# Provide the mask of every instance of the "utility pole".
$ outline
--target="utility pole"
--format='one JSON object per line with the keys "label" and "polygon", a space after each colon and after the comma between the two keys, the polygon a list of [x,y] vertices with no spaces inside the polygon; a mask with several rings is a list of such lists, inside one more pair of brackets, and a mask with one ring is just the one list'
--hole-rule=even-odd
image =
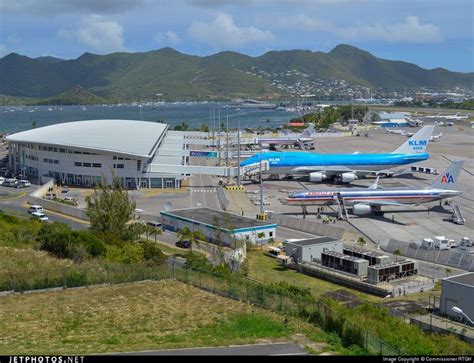
{"label": "utility pole", "polygon": [[262,156],[260,153],[259,167],[259,171],[260,171],[259,175],[260,181],[259,189],[260,201],[260,213],[262,216],[264,212],[263,207],[263,186],[262,167]]}
{"label": "utility pole", "polygon": [[230,181],[229,168],[229,128],[228,119],[228,115],[226,115],[226,161],[227,175],[227,181],[228,185]]}
{"label": "utility pole", "polygon": [[218,166],[220,166],[221,162],[221,128],[220,113],[220,109],[218,109],[218,121],[219,125],[218,130]]}
{"label": "utility pole", "polygon": [[238,166],[237,173],[237,186],[240,187],[241,178],[240,177],[240,161],[241,163],[240,156],[240,147],[241,149],[240,140],[240,113],[241,109],[239,107],[238,112],[238,131],[237,135],[238,151],[238,157],[237,168]]}

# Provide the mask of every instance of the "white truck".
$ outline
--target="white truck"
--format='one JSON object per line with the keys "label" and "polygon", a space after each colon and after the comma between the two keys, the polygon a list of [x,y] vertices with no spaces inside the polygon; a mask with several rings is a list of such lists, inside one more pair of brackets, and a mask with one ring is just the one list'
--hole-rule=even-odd
{"label": "white truck", "polygon": [[450,245],[450,240],[444,236],[434,236],[434,246],[436,249],[443,250],[449,250],[451,246]]}

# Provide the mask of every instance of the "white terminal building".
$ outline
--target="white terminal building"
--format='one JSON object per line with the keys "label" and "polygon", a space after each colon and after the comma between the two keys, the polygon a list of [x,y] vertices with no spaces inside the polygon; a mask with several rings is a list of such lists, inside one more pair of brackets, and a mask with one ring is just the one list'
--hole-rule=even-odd
{"label": "white terminal building", "polygon": [[[188,157],[186,133],[168,130],[168,124],[130,120],[91,120],[63,123],[34,129],[9,135],[5,138],[9,144],[9,168],[16,174],[21,174],[41,183],[44,176],[55,178],[57,182],[80,186],[93,186],[105,178],[110,182],[115,176],[126,188],[179,188],[183,179],[188,175],[187,164]],[[193,144],[206,144],[207,140],[195,140]]]}

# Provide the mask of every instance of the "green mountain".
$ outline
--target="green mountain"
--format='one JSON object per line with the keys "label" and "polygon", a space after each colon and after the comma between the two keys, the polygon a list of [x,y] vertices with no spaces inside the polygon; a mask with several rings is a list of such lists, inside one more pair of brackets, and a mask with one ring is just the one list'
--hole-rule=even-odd
{"label": "green mountain", "polygon": [[12,53],[0,59],[0,94],[7,96],[41,98],[50,98],[66,104],[76,96],[69,92],[77,85],[91,93],[81,99],[85,102],[102,102],[108,101],[123,102],[134,100],[156,99],[156,93],[164,94],[166,99],[227,99],[237,97],[286,97],[303,84],[313,91],[336,81],[346,81],[343,84],[387,90],[402,90],[426,87],[433,89],[449,89],[457,86],[473,88],[474,73],[451,72],[441,68],[430,70],[405,62],[380,59],[363,50],[347,45],[339,45],[328,53],[303,50],[271,51],[259,57],[252,57],[229,51],[203,57],[187,55],[169,48],[140,53],[113,53],[104,56],[86,53],[74,60],[64,60],[52,57],[40,57],[35,59]]}

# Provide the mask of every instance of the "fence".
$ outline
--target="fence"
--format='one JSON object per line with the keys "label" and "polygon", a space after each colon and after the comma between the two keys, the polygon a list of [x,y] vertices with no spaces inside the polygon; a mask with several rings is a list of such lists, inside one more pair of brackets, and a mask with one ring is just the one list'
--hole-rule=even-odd
{"label": "fence", "polygon": [[343,238],[346,231],[344,228],[327,225],[311,221],[289,216],[286,216],[272,212],[269,212],[269,219],[273,221],[279,225],[284,227],[309,233],[321,236],[327,236],[339,239]]}
{"label": "fence", "polygon": [[173,269],[172,276],[177,280],[225,297],[247,302],[269,310],[280,312],[286,315],[304,318],[330,332],[335,332],[341,337],[342,343],[346,346],[354,344],[366,349],[369,353],[385,355],[398,355],[402,353],[399,349],[394,348],[368,330],[362,328],[337,311],[326,302],[312,298],[289,296],[282,293],[277,293],[261,282],[228,276],[222,276],[196,270],[184,269]]}
{"label": "fence", "polygon": [[114,284],[152,280],[173,279],[225,297],[247,302],[269,310],[280,312],[288,316],[297,316],[306,319],[312,323],[322,327],[329,332],[335,332],[341,337],[342,343],[346,346],[356,344],[373,354],[396,355],[401,353],[368,330],[362,328],[339,312],[327,302],[323,300],[315,300],[312,296],[306,297],[291,296],[276,292],[269,286],[259,282],[232,275],[224,276],[202,271],[179,268],[173,265],[169,266],[152,267],[141,265],[112,265],[79,265],[61,269],[49,270],[42,270],[26,273],[6,273],[0,274],[0,290],[3,294],[13,292],[22,292],[38,290],[79,287],[107,284]]}
{"label": "fence", "polygon": [[83,286],[88,286],[106,284],[114,284],[147,280],[160,280],[170,277],[170,272],[168,267],[152,267],[144,265],[132,265],[115,264],[95,265],[85,264],[83,265],[75,265],[59,269],[44,269],[22,273],[16,272],[15,273],[9,272],[0,273],[0,292],[20,292],[56,288],[69,288]]}
{"label": "fence", "polygon": [[445,265],[470,271],[474,271],[474,264],[470,255],[466,253],[452,252],[447,250],[429,249],[415,243],[410,243],[393,239],[392,238],[384,249],[387,251],[392,253],[399,249],[401,255],[437,264]]}

